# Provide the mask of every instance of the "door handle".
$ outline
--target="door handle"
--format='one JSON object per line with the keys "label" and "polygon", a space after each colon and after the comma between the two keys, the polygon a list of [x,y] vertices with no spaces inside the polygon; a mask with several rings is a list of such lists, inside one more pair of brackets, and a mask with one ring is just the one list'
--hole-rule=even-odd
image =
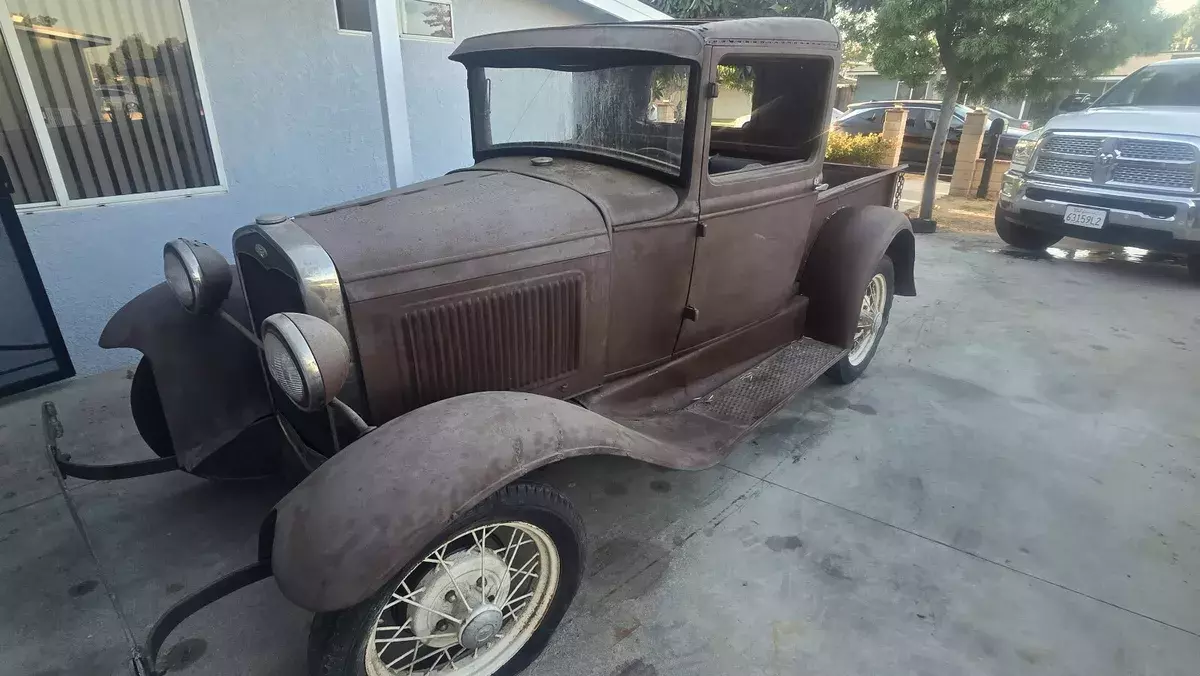
{"label": "door handle", "polygon": [[827,183],[822,183],[815,186],[815,192],[822,192],[828,190],[831,186]]}

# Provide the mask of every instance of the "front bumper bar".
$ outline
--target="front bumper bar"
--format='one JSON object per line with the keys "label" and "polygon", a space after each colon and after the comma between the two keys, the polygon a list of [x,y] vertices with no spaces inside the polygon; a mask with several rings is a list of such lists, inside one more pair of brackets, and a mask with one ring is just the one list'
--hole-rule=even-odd
{"label": "front bumper bar", "polygon": [[62,454],[57,443],[63,435],[63,428],[58,418],[56,407],[52,401],[45,401],[42,405],[42,423],[47,453],[53,468],[59,477],[72,477],[89,480],[117,480],[159,474],[181,469],[175,457],[157,458],[121,463],[101,465],[86,464],[71,462],[70,455]]}
{"label": "front bumper bar", "polygon": [[[1087,239],[1101,239],[1100,234],[1112,227],[1126,235],[1125,239],[1137,239],[1140,232],[1149,248],[1166,248],[1190,252],[1200,248],[1200,200],[1192,197],[1164,195],[1048,181],[1008,172],[1004,177],[999,204],[1008,219],[1030,227],[1059,230],[1066,234]],[[1109,213],[1105,228],[1098,230],[1065,226],[1061,220],[1069,205],[1101,209]]]}
{"label": "front bumper bar", "polygon": [[[259,561],[232,572],[178,601],[155,622],[148,635],[144,646],[135,646],[133,664],[137,676],[162,676],[167,673],[170,665],[159,666],[160,651],[171,634],[184,620],[210,604],[243,588],[272,576],[273,572],[269,558],[260,558]],[[53,402],[45,401],[42,406],[42,421],[46,452],[62,492],[67,499],[69,509],[79,528],[83,528],[70,496],[65,487],[64,478],[68,476],[86,479],[111,480],[151,475],[180,469],[175,458],[158,458],[111,465],[87,465],[71,462],[68,455],[61,454],[58,444],[63,435],[63,429]]]}

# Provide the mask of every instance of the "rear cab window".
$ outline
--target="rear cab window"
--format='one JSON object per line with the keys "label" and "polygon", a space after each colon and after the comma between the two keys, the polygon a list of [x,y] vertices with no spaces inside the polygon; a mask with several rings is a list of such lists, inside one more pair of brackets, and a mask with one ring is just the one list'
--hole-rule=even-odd
{"label": "rear cab window", "polygon": [[821,147],[821,137],[828,125],[829,105],[827,100],[833,63],[827,58],[763,56],[738,53],[722,58],[718,66],[718,97],[713,101],[711,133],[709,147],[709,174],[721,174],[752,169],[785,162],[804,162],[812,159]]}

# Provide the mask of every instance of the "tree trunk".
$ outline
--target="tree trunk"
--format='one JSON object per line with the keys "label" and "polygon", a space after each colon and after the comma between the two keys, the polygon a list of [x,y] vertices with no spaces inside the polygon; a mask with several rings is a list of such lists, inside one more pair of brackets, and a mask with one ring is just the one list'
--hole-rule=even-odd
{"label": "tree trunk", "polygon": [[961,82],[956,79],[952,79],[948,72],[943,93],[941,110],[932,140],[927,162],[922,199],[919,212],[919,218],[928,220],[932,218],[933,205],[936,194],[937,183],[944,154],[945,145],[955,110],[957,98],[961,88]]}

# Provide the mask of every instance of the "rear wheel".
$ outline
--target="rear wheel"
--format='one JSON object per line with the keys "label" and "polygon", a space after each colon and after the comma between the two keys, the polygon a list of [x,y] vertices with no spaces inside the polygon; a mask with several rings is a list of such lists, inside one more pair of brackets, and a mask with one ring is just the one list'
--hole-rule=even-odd
{"label": "rear wheel", "polygon": [[1188,268],[1191,279],[1195,282],[1200,283],[1200,255],[1196,254],[1188,256]]}
{"label": "rear wheel", "polygon": [[1031,250],[1043,250],[1061,240],[1063,235],[1034,229],[1013,223],[997,208],[995,215],[995,229],[1000,238],[1006,243],[1017,248]]}
{"label": "rear wheel", "polygon": [[838,362],[826,372],[827,377],[840,384],[848,384],[857,379],[867,367],[874,356],[887,325],[894,295],[894,266],[890,258],[885,255],[879,262],[874,274],[867,284],[861,305],[853,343],[849,352]]}
{"label": "rear wheel", "polygon": [[309,669],[312,676],[391,676],[397,674],[425,675],[447,671],[472,676],[509,676],[519,673],[542,651],[573,598],[582,576],[584,535],[581,519],[564,496],[547,485],[521,482],[504,488],[459,518],[399,574],[368,599],[346,610],[316,615],[309,637]]}

